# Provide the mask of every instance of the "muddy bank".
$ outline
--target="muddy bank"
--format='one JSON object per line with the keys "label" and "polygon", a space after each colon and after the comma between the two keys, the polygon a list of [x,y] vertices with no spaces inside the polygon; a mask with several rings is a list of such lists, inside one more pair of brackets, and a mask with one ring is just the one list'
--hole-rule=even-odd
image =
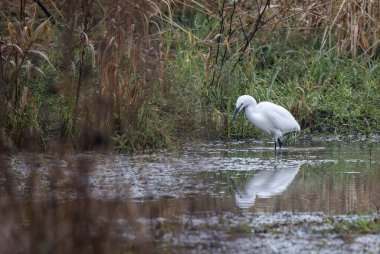
{"label": "muddy bank", "polygon": [[[364,222],[376,222],[379,216],[327,216],[323,214],[278,213],[272,214],[246,214],[239,216],[227,213],[219,216],[217,215],[201,218],[194,216],[184,216],[175,222],[162,218],[156,220],[153,224],[156,234],[155,240],[159,242],[159,248],[162,252],[169,251],[187,253],[380,253],[380,241],[379,228],[365,233],[361,230],[365,230]],[[341,225],[353,225],[357,224],[356,230],[338,232],[337,228]]]}

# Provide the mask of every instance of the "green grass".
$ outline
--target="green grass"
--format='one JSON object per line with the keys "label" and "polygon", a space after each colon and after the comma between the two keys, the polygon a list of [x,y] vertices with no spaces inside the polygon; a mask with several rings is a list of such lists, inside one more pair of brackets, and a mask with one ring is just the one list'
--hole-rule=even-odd
{"label": "green grass", "polygon": [[231,234],[247,234],[252,232],[253,228],[250,224],[247,223],[243,223],[238,225],[232,226],[228,229],[228,232]]}
{"label": "green grass", "polygon": [[369,219],[362,217],[357,220],[353,221],[336,221],[332,223],[333,229],[332,227],[331,232],[339,234],[379,234],[380,232],[380,224],[379,220],[375,218],[373,219]]}
{"label": "green grass", "polygon": [[354,220],[349,221],[345,220],[336,220],[332,218],[327,219],[327,223],[332,227],[329,229],[325,229],[317,232],[321,233],[333,233],[338,235],[347,243],[354,243],[356,235],[375,234],[380,234],[380,224],[378,218],[369,218],[361,217]]}

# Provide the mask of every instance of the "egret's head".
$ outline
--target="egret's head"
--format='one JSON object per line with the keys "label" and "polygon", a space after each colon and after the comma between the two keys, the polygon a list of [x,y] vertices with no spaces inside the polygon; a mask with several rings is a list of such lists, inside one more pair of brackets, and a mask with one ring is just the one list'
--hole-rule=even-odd
{"label": "egret's head", "polygon": [[239,97],[236,102],[236,108],[234,112],[232,121],[234,121],[236,117],[241,110],[247,106],[252,104],[255,105],[256,105],[256,100],[251,96],[247,95],[243,95]]}

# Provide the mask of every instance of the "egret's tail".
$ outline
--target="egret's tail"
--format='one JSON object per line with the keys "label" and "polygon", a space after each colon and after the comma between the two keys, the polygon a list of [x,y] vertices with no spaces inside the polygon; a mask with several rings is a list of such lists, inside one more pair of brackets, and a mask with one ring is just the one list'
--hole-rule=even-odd
{"label": "egret's tail", "polygon": [[297,121],[297,127],[296,125],[295,131],[300,132],[301,130],[300,126]]}

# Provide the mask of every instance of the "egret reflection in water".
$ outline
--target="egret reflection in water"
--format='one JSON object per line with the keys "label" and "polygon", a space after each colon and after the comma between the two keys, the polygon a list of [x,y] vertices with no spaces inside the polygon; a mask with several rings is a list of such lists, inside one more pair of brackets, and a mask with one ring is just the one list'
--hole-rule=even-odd
{"label": "egret reflection in water", "polygon": [[294,179],[303,163],[292,165],[280,165],[276,166],[273,170],[264,170],[257,173],[252,176],[246,184],[244,192],[237,191],[235,195],[236,204],[240,208],[248,208],[252,207],[255,203],[256,197],[261,198],[269,198],[279,194],[283,193]]}

